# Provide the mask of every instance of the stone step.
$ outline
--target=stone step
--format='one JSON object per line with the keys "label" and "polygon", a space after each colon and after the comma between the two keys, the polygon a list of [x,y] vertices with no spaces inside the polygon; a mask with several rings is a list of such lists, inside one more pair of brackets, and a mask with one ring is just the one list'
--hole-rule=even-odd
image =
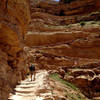
{"label": "stone step", "polygon": [[93,100],[100,100],[100,97],[94,97]]}
{"label": "stone step", "polygon": [[[17,85],[15,89],[14,88],[15,92],[14,94],[10,94],[9,99],[7,100],[44,100],[42,99],[46,97],[44,96],[52,96],[51,92],[50,94],[51,90],[48,90],[47,87],[48,87],[46,83],[45,84],[46,78],[45,80],[47,73],[47,71],[40,71],[42,72],[37,72],[36,76],[36,80],[35,81],[31,81],[30,76],[26,79],[25,80],[20,82],[19,85]],[[42,91],[40,90],[45,90],[45,89],[48,91]]]}

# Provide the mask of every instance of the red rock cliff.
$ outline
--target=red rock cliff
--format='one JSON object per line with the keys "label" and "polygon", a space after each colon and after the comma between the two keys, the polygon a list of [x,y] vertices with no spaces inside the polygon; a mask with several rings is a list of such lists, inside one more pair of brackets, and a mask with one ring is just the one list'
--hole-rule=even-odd
{"label": "red rock cliff", "polygon": [[0,0],[0,100],[7,100],[9,92],[11,92],[13,88],[17,83],[19,81],[24,78],[25,69],[25,63],[22,61],[25,61],[26,58],[24,57],[25,53],[24,54],[23,48],[22,41],[23,43],[24,36],[27,30],[27,26],[29,22],[30,17],[29,6],[29,1],[27,0]]}
{"label": "red rock cliff", "polygon": [[56,3],[56,4],[51,1],[51,4],[49,1],[49,3],[45,1],[40,2],[37,6],[42,9],[42,11],[52,14],[64,16],[69,15],[77,15],[90,13],[94,11],[95,13],[95,11],[99,11],[100,9],[100,1],[98,0],[73,0],[72,2],[64,4],[65,3],[58,3],[60,4]]}
{"label": "red rock cliff", "polygon": [[100,9],[100,1],[98,0],[73,0],[71,3],[67,4],[62,4],[58,7],[63,11],[64,15],[79,15],[77,14],[81,15],[79,14],[85,14],[90,13],[94,11],[95,13],[95,11],[99,11]]}

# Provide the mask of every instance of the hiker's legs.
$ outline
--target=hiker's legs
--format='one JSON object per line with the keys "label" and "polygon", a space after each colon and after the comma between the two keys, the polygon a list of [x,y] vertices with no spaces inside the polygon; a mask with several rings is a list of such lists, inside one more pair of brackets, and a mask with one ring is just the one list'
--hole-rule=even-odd
{"label": "hiker's legs", "polygon": [[31,74],[31,82],[32,80],[32,72]]}
{"label": "hiker's legs", "polygon": [[34,79],[35,81],[36,72],[34,70]]}
{"label": "hiker's legs", "polygon": [[31,80],[32,82],[32,78],[33,72],[31,72]]}

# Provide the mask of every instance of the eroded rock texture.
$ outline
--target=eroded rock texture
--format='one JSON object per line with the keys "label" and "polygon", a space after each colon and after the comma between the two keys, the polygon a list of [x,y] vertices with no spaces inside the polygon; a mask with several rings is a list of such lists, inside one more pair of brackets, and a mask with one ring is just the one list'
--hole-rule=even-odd
{"label": "eroded rock texture", "polygon": [[95,97],[100,97],[100,72],[99,63],[91,63],[93,64],[88,64],[83,66],[82,65],[80,69],[76,68],[78,69],[70,69],[66,71],[70,73],[66,75],[65,74],[64,79],[73,83],[78,87],[79,87],[84,94],[90,98]]}
{"label": "eroded rock texture", "polygon": [[76,57],[89,58],[93,58],[97,59],[100,58],[100,54],[99,49],[100,49],[99,44],[100,46],[99,29],[100,31],[99,27],[86,27],[88,26],[80,27],[76,26],[76,28],[74,29],[70,29],[66,28],[65,32],[64,30],[60,32],[50,32],[46,33],[48,32],[43,33],[39,34],[41,33],[34,33],[36,32],[29,34],[27,34],[26,37],[26,44],[29,46],[48,46],[47,48],[43,48],[44,51],[47,52],[52,53],[57,55],[58,54],[62,56],[62,55],[65,56]]}
{"label": "eroded rock texture", "polygon": [[[100,83],[99,79],[100,75],[99,71],[100,61],[100,25],[96,22],[100,17],[99,18],[100,13],[99,12],[95,12],[91,8],[91,11],[86,13],[89,13],[85,15],[80,15],[80,9],[78,8],[73,9],[73,5],[71,12],[77,9],[78,13],[74,13],[78,16],[55,16],[55,14],[51,14],[48,9],[48,5],[43,8],[44,4],[42,3],[41,2],[42,7],[35,8],[31,5],[31,15],[32,19],[30,25],[29,31],[26,35],[25,39],[25,43],[30,47],[33,49],[29,51],[32,58],[31,58],[37,65],[40,69],[55,70],[53,71],[59,73],[61,78],[65,79],[67,81],[74,83],[84,94],[90,98],[96,97],[100,97]],[[80,1],[80,5],[79,6],[84,8],[85,9],[83,4],[86,5],[90,4],[90,1],[93,3],[92,7],[95,3],[95,1],[94,0],[87,1],[89,0],[83,0],[85,1]],[[82,27],[80,20],[81,21],[90,21],[92,20],[96,20],[92,22],[83,22],[84,24]],[[68,24],[73,23],[77,23],[75,22],[80,22],[80,23],[75,24],[66,26]],[[73,3],[74,3],[74,7],[75,5],[76,7],[75,2],[69,4],[70,8]],[[59,72],[59,68],[63,68],[63,71]],[[75,66],[74,63],[76,60],[77,64]],[[87,12],[82,10],[83,12],[82,14],[86,14],[84,12]],[[80,0],[76,0],[76,1],[79,5],[78,1]],[[46,12],[43,10],[47,8]],[[69,10],[65,12],[69,12]],[[68,74],[71,73],[71,75]],[[99,9],[97,6],[96,7]]]}
{"label": "eroded rock texture", "polygon": [[65,16],[69,15],[67,16],[71,15],[86,14],[91,12],[100,10],[100,4],[98,0],[83,0],[85,1],[81,0],[73,0],[69,3],[53,3],[55,2],[51,0],[51,3],[50,0],[47,2],[44,1],[46,0],[42,1],[38,4],[37,3],[38,8],[42,8],[42,11],[55,15]]}
{"label": "eroded rock texture", "polygon": [[29,5],[29,1],[27,0],[0,0],[0,100],[7,100],[9,92],[11,92],[14,87],[17,83],[19,81],[22,79],[24,79],[24,74],[26,70],[25,62],[24,62],[26,58],[25,56],[25,52],[23,50],[23,42],[24,36],[27,30],[27,26],[30,18]]}
{"label": "eroded rock texture", "polygon": [[[90,98],[95,98],[93,97],[99,98],[100,96],[100,60],[98,59],[83,58],[77,57],[72,57],[64,56],[57,54],[53,54],[53,52],[49,52],[50,47],[49,45],[49,48],[45,47],[41,46],[42,47],[33,47],[36,48],[29,51],[31,56],[31,59],[36,65],[39,69],[44,69],[49,70],[49,73],[58,73],[60,77],[61,78],[67,81],[68,82],[75,84],[81,91],[81,92],[85,94],[85,96],[89,97]],[[46,52],[43,50],[44,48],[48,50]],[[75,62],[76,60],[77,64],[75,66]]]}
{"label": "eroded rock texture", "polygon": [[66,4],[61,4],[57,2],[55,2],[52,0],[30,0],[31,16],[32,19],[30,23],[30,27],[29,30],[37,32],[35,31],[43,31],[41,32],[47,31],[45,32],[50,31],[48,32],[53,31],[58,31],[62,30],[58,28],[53,29],[48,26],[52,26],[65,25],[76,23],[79,23],[81,21],[87,21],[96,20],[94,21],[100,20],[100,4],[98,0],[74,0],[70,3]]}
{"label": "eroded rock texture", "polygon": [[[32,19],[30,23],[29,31],[26,35],[25,38],[26,42],[25,40],[26,45],[27,45],[33,49],[29,50],[30,54],[32,57],[31,59],[36,63],[39,68],[42,69],[56,70],[57,73],[61,74],[60,77],[75,84],[76,84],[76,86],[80,88],[85,95],[91,98],[94,97],[100,97],[100,83],[99,79],[100,75],[99,71],[100,61],[100,22],[96,22],[100,20],[100,4],[98,0],[73,0],[71,3],[67,4],[63,4],[55,3],[49,0],[49,3],[44,0],[43,0],[35,6],[33,0],[31,0],[31,17]],[[58,73],[60,67],[64,70]],[[80,22],[82,21],[94,21],[92,22]],[[76,60],[77,64],[75,66],[74,63]],[[77,23],[78,24],[73,24],[73,23]],[[71,73],[71,75],[68,74]],[[96,81],[96,83],[93,82]],[[75,70],[78,69],[77,71]],[[65,74],[67,73],[68,75]]]}

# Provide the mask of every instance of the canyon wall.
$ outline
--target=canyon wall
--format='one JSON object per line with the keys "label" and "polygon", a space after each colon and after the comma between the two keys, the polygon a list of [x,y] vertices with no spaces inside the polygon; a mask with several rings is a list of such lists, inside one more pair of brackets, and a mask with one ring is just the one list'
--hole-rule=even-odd
{"label": "canyon wall", "polygon": [[98,0],[73,0],[72,2],[64,4],[65,3],[53,3],[53,1],[50,2],[52,3],[48,2],[50,3],[43,1],[42,1],[38,4],[37,5],[38,8],[42,8],[42,11],[55,15],[65,16],[69,15],[67,16],[72,15],[78,15],[90,13],[94,11],[95,12],[96,11],[100,11],[100,4]]}
{"label": "canyon wall", "polygon": [[[38,68],[43,69],[52,70],[51,72],[52,74],[54,69],[55,70],[54,72],[61,74],[61,77],[67,81],[74,83],[76,86],[80,88],[84,94],[90,98],[99,97],[100,97],[100,71],[99,66],[100,68],[100,34],[100,5],[99,0],[74,0],[70,3],[67,4],[59,3],[50,2],[42,1],[36,5],[34,5],[33,0],[31,0],[31,15],[32,21],[31,19],[29,31],[26,35],[25,38],[25,42],[32,50],[29,51],[32,59]],[[64,70],[60,72],[62,73],[59,73],[60,69],[59,68],[65,69]],[[76,61],[76,66],[75,64]]]}
{"label": "canyon wall", "polygon": [[[31,59],[35,62],[36,66],[42,69],[52,70],[51,73],[56,72],[62,75],[59,77],[61,77],[67,81],[74,83],[76,86],[80,88],[84,94],[90,98],[99,97],[100,97],[100,68],[99,70],[100,64],[100,13],[100,5],[99,0],[74,0],[70,3],[67,4],[59,3],[50,2],[46,2],[46,0],[42,0],[41,2],[36,5],[35,6],[33,0],[31,0],[31,19],[32,17],[30,24],[29,31],[25,36],[25,42],[27,46],[32,47],[30,51]],[[61,69],[61,73],[59,73],[60,69],[59,68],[65,69],[62,71]]]}
{"label": "canyon wall", "polygon": [[74,0],[70,3],[66,4],[61,4],[57,2],[55,2],[52,0],[42,0],[37,3],[33,3],[35,2],[32,0],[30,0],[31,17],[31,19],[29,31],[41,31],[39,32],[48,31],[60,31],[59,28],[54,30],[55,29],[52,29],[48,26],[50,26],[67,25],[75,23],[80,23],[82,21],[99,21],[100,19],[100,4],[98,0]]}
{"label": "canyon wall", "polygon": [[63,12],[64,15],[79,15],[77,14],[81,15],[79,14],[85,14],[93,12],[98,11],[100,10],[100,4],[98,0],[74,0],[70,3],[66,4],[61,4],[59,7]]}
{"label": "canyon wall", "polygon": [[32,47],[37,46],[47,46],[47,48],[43,48],[43,51],[44,49],[46,53],[47,52],[62,56],[77,57],[85,58],[89,58],[91,59],[93,58],[98,59],[100,58],[100,54],[99,49],[100,49],[99,44],[100,46],[99,31],[100,31],[99,27],[88,27],[90,26],[78,27],[77,25],[76,29],[70,29],[66,28],[66,31],[56,32],[52,32],[36,33],[34,32],[30,34],[27,34],[25,40],[26,38],[26,43],[27,45]]}
{"label": "canyon wall", "polygon": [[27,27],[30,19],[29,2],[28,0],[0,0],[0,100],[7,100],[9,93],[13,91],[12,90],[14,87],[18,82],[19,81],[25,78],[24,74],[25,74],[27,67],[26,69],[25,61],[26,57],[24,56],[26,55],[24,51],[23,52],[24,40],[24,36],[27,30]]}

